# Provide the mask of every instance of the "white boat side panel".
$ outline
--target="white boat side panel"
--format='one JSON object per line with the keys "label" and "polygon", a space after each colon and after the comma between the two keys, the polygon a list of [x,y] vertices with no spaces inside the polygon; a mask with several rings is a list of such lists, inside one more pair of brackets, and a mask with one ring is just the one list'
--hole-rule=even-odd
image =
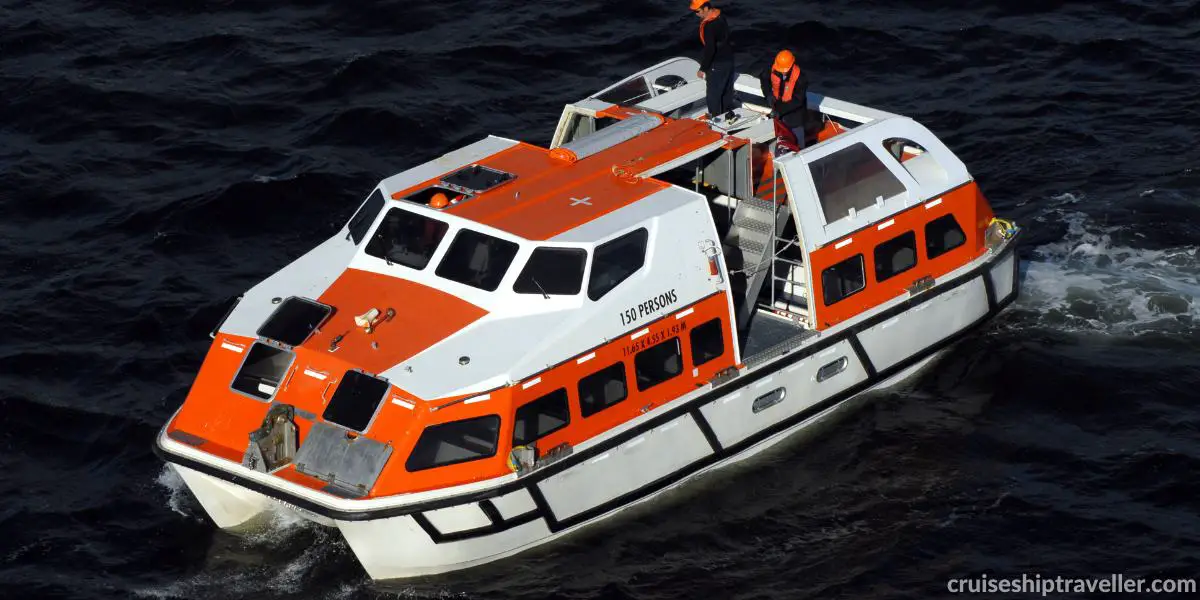
{"label": "white boat side panel", "polygon": [[596,456],[573,468],[548,478],[538,484],[556,518],[563,519],[579,514],[652,482],[710,454],[711,448],[691,415],[683,415],[666,424],[634,438],[618,447]]}
{"label": "white boat side panel", "polygon": [[453,533],[490,526],[491,521],[476,503],[469,503],[426,512],[423,515],[435,526],[440,533],[445,534]]}
{"label": "white boat side panel", "polygon": [[862,345],[878,371],[887,369],[910,356],[968,326],[986,314],[989,308],[982,277],[977,277],[970,282],[919,305],[895,317],[863,331],[859,335]]}
{"label": "white boat side panel", "polygon": [[[848,342],[843,341],[819,353],[787,367],[749,386],[737,390],[702,407],[701,411],[723,446],[730,446],[738,443],[751,435],[793,416],[830,397],[866,380],[867,373]],[[786,391],[783,400],[756,413],[752,409],[757,399],[766,397],[783,387]],[[821,382],[816,381],[817,372],[822,366],[835,364],[843,358],[848,361],[844,370]],[[761,368],[773,369],[769,364]]]}
{"label": "white boat side panel", "polygon": [[409,515],[368,521],[337,521],[337,526],[370,577],[374,579],[391,579],[431,574],[464,568],[497,559],[525,548],[550,536],[544,521],[540,519],[488,536],[460,541],[435,544]]}
{"label": "white boat side panel", "polygon": [[171,464],[171,466],[181,477],[207,513],[219,527],[225,529],[234,528],[247,522],[267,509],[269,501],[266,497],[258,493],[182,466]]}
{"label": "white boat side panel", "polygon": [[314,299],[323,294],[342,272],[357,251],[357,247],[347,239],[343,230],[253,287],[244,294],[243,298],[221,326],[220,331],[228,334],[255,338],[259,328],[278,306],[271,301],[276,297],[285,299],[291,296],[297,296]]}
{"label": "white boat side panel", "polygon": [[519,489],[515,491],[492,499],[493,504],[504,519],[509,520],[529,512],[535,510],[536,506],[532,498],[526,489]]}
{"label": "white boat side panel", "polygon": [[388,199],[393,194],[475,162],[518,144],[513,140],[490,135],[484,139],[455,150],[430,161],[387,178],[380,185]]}
{"label": "white boat side panel", "polygon": [[992,268],[990,275],[993,283],[996,299],[998,302],[1006,299],[1013,293],[1014,276],[1013,261],[1017,260],[1015,251]]}

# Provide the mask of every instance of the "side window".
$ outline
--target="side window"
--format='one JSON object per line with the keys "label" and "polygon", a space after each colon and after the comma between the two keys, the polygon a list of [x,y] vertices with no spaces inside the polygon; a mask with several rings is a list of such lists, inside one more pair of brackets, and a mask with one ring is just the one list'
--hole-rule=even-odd
{"label": "side window", "polygon": [[497,414],[429,426],[423,431],[405,465],[407,471],[412,472],[487,458],[495,455],[499,436],[500,418]]}
{"label": "side window", "polygon": [[942,255],[964,244],[966,240],[965,234],[954,218],[952,214],[947,214],[926,224],[925,231],[927,258],[932,259]]}
{"label": "side window", "polygon": [[588,295],[591,300],[598,300],[641,268],[644,264],[649,231],[643,228],[631,232],[596,247],[588,290]]}
{"label": "side window", "polygon": [[581,379],[578,385],[581,413],[583,417],[588,417],[620,402],[626,399],[628,392],[624,362],[618,362],[600,371]]}
{"label": "side window", "polygon": [[376,189],[353,216],[348,223],[349,235],[356,246],[364,239],[375,220],[384,207],[385,200],[381,191]]}
{"label": "side window", "polygon": [[436,270],[436,274],[441,277],[488,291],[495,291],[503,278],[518,250],[518,244],[466,229],[459,231]]}
{"label": "side window", "polygon": [[516,293],[525,294],[576,295],[581,290],[587,253],[584,249],[566,248],[536,248],[512,287]]}
{"label": "side window", "polygon": [[638,390],[644,391],[679,375],[682,371],[682,360],[679,337],[675,337],[638,353],[635,358],[635,368]]}
{"label": "side window", "polygon": [[919,144],[903,138],[890,138],[883,142],[884,147],[918,183],[924,187],[937,188],[945,188],[949,182],[949,176],[943,167]]}
{"label": "side window", "polygon": [[875,278],[877,282],[881,282],[913,268],[917,260],[916,237],[914,232],[910,231],[880,244],[874,249]]}
{"label": "side window", "polygon": [[849,215],[851,210],[858,211],[875,205],[877,198],[887,199],[906,192],[903,185],[871,151],[864,143],[856,143],[842,150],[813,162],[810,169],[827,223],[832,223]]}
{"label": "side window", "polygon": [[448,224],[438,220],[397,208],[391,208],[365,248],[366,254],[422,271],[426,267],[448,229]]}
{"label": "side window", "polygon": [[822,273],[822,282],[824,305],[829,306],[865,289],[865,284],[864,260],[863,255],[859,254],[826,269]]}
{"label": "side window", "polygon": [[513,433],[513,445],[518,446],[530,444],[541,438],[566,426],[570,419],[567,393],[565,388],[560,388],[517,409]]}
{"label": "side window", "polygon": [[724,352],[724,338],[721,319],[717,318],[707,322],[693,329],[690,333],[690,340],[693,366],[699,366],[721,356]]}

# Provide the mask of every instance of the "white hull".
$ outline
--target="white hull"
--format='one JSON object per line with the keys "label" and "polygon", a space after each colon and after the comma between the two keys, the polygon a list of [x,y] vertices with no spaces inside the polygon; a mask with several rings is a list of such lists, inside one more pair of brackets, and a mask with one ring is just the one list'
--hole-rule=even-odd
{"label": "white hull", "polygon": [[[446,572],[494,561],[557,539],[630,507],[648,501],[707,472],[745,460],[823,420],[864,393],[899,384],[929,364],[956,339],[1000,311],[1018,295],[1015,252],[1011,242],[996,256],[987,256],[923,295],[897,303],[810,339],[713,389],[703,388],[575,449],[574,455],[519,478],[509,476],[491,488],[478,485],[410,498],[378,499],[358,513],[349,508],[355,501],[326,501],[291,490],[276,493],[249,473],[237,473],[264,494],[176,464],[186,483],[220,527],[237,527],[278,502],[290,508],[307,503],[299,513],[316,521],[337,526],[372,579],[395,579]],[[159,446],[177,464],[184,445],[160,435]],[[192,453],[191,465],[215,474],[240,468],[225,464],[203,466],[200,453]],[[267,495],[289,498],[281,503]]]}

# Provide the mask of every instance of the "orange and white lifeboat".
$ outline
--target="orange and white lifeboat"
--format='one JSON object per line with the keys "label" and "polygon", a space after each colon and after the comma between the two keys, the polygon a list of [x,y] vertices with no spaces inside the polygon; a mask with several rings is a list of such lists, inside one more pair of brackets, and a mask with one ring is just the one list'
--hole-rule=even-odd
{"label": "orange and white lifeboat", "polygon": [[370,576],[381,579],[445,572],[495,560],[557,538],[787,438],[862,393],[902,381],[1012,302],[1018,293],[1015,225],[998,219],[962,162],[927,129],[910,119],[810,93],[815,129],[804,151],[776,156],[773,124],[761,110],[757,81],[742,74],[735,84],[742,107],[720,127],[693,118],[703,109],[704,82],[695,79],[696,61],[680,58],[661,63],[566,108],[549,149],[492,136],[381,181],[338,234],[244,293],[222,321],[186,401],[160,432],[156,450],[180,475],[218,527],[235,528],[270,510],[287,510],[340,530]]}

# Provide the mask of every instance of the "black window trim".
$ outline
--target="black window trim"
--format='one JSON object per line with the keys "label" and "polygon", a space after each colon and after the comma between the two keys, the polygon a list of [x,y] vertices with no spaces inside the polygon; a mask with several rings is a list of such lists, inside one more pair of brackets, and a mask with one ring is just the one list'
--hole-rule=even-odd
{"label": "black window trim", "polygon": [[[626,401],[630,398],[630,392],[628,370],[628,363],[624,360],[619,360],[599,369],[598,369],[582,377],[576,382],[577,400],[581,417],[586,419],[601,413],[610,408]],[[580,386],[584,380],[595,376],[612,368],[619,365],[625,390],[624,397],[612,403],[606,404],[591,412],[585,412],[585,407],[583,401],[583,394]]]}
{"label": "black window trim", "polygon": [[[683,344],[681,336],[677,335],[638,352],[634,356],[634,380],[639,393],[647,391],[681,376],[684,372],[683,355]],[[674,342],[674,344],[679,363],[679,371],[662,379],[660,379],[643,387],[638,372],[637,360],[643,355]]]}
{"label": "black window trim", "polygon": [[[505,283],[511,279],[513,284],[519,273],[514,276],[514,267],[521,252],[527,241],[518,239],[513,239],[500,235],[496,235],[494,230],[485,226],[480,228],[478,223],[469,226],[451,227],[443,237],[443,242],[448,238],[448,242],[440,243],[427,265],[436,263],[432,272],[438,279],[468,288],[486,293],[495,293],[512,286]],[[455,280],[438,273],[438,270],[442,268],[451,248],[463,232],[468,232],[515,244],[517,248],[505,269],[503,276],[498,280],[495,288],[491,290]]]}
{"label": "black window trim", "polygon": [[[390,268],[397,266],[414,271],[423,272],[432,265],[440,263],[449,245],[446,241],[447,237],[456,233],[459,228],[437,214],[431,215],[425,213],[428,211],[436,213],[430,209],[422,210],[413,210],[411,206],[420,206],[410,203],[406,207],[399,202],[392,204],[386,203],[375,223],[364,239],[361,252],[365,255],[383,263]],[[425,264],[420,268],[409,265],[367,252],[367,247],[376,234],[390,210],[399,210],[430,219],[447,227]]]}
{"label": "black window trim", "polygon": [[592,264],[592,253],[589,248],[580,246],[571,246],[541,244],[533,246],[522,263],[510,287],[515,294],[522,295],[533,295],[541,292],[525,292],[517,291],[516,287],[521,277],[531,261],[535,253],[540,250],[564,250],[582,252],[584,256],[583,267],[578,291],[572,294],[563,294],[552,292],[546,292],[550,296],[574,297],[584,293],[587,285],[590,280],[590,272]]}
{"label": "black window trim", "polygon": [[[967,236],[966,231],[958,221],[953,212],[948,213],[930,220],[925,223],[923,229],[923,238],[926,260],[935,260],[965,245],[967,241]],[[936,255],[931,255],[929,251],[929,227],[934,223],[947,218],[951,220],[962,235],[962,241],[955,245],[944,249]]]}
{"label": "black window trim", "polygon": [[[387,400],[392,391],[392,385],[389,380],[379,375],[368,372],[360,368],[351,368],[346,370],[338,381],[338,386],[334,387],[330,394],[330,401],[322,408],[321,420],[325,423],[359,435],[364,435],[369,431],[380,414],[384,405],[388,404]],[[324,413],[332,402],[333,396],[345,378],[346,374],[351,372],[357,372],[365,376],[381,381],[386,384],[384,391],[371,416],[362,430],[356,430],[335,421],[325,419]]]}
{"label": "black window trim", "polygon": [[[347,222],[345,228],[347,229],[346,240],[352,241],[355,246],[359,246],[370,237],[374,230],[376,224],[385,213],[388,207],[388,199],[381,189],[377,186],[359,206],[358,208]],[[365,216],[365,212],[369,203],[374,199],[378,193],[382,203],[369,223],[367,223],[366,229],[360,239],[354,240],[354,234],[355,226],[366,221]]]}
{"label": "black window trim", "polygon": [[[872,251],[873,264],[874,268],[873,278],[877,284],[891,279],[915,268],[919,262],[919,242],[915,230],[909,230],[877,244]],[[886,244],[889,244],[909,235],[912,235],[912,241],[913,259],[912,264],[904,269],[894,272],[890,275],[881,279],[879,276],[879,249]]]}
{"label": "black window trim", "polygon": [[[619,287],[646,267],[646,259],[651,247],[649,229],[645,226],[640,226],[617,234],[602,242],[595,244],[589,254],[588,262],[585,268],[585,287],[588,298],[593,302],[597,302]],[[619,282],[606,290],[597,297],[593,298],[592,281],[596,267],[596,258],[603,247],[638,233],[640,231],[645,237],[645,245],[643,249],[642,262],[638,268],[632,271]]]}
{"label": "black window trim", "polygon": [[[293,348],[281,344],[271,343],[262,339],[258,339],[245,346],[241,360],[238,367],[234,372],[234,376],[229,380],[228,388],[235,393],[262,403],[269,403],[273,402],[289,373],[296,366],[297,354]],[[237,389],[233,385],[244,368],[252,350],[255,345],[261,345],[279,351],[287,352],[290,356],[290,360],[281,377],[279,385],[275,387],[275,392],[265,399]]]}
{"label": "black window trim", "polygon": [[[719,316],[705,322],[690,328],[688,339],[692,362],[693,367],[701,366],[719,358],[725,355],[727,349],[725,345],[724,335],[723,318]],[[721,348],[721,352],[702,361],[697,362],[695,336],[697,331],[716,323]]]}
{"label": "black window trim", "polygon": [[[868,285],[867,275],[865,265],[865,258],[864,254],[860,252],[855,255],[834,264],[821,271],[822,304],[826,307],[832,306],[858,294],[867,289]],[[863,286],[851,293],[847,294],[832,302],[826,302],[826,292],[824,278],[824,274],[831,269],[857,257],[863,272]]]}
{"label": "black window trim", "polygon": [[[411,473],[426,471],[461,464],[494,458],[499,451],[503,422],[499,414],[488,414],[426,425],[421,431],[414,442],[405,461],[405,471]],[[417,469],[411,469],[409,465],[419,442],[425,433],[436,427],[467,421],[487,419],[492,418],[497,419],[497,439],[490,454],[459,459],[452,461],[424,467]]]}
{"label": "black window trim", "polygon": [[[512,425],[512,435],[511,437],[512,447],[531,445],[542,439],[567,427],[571,424],[570,397],[569,392],[565,386],[563,386],[537,397],[518,406],[514,412],[514,419]],[[560,425],[549,430],[521,444],[517,444],[516,435],[516,429],[517,425],[520,420],[517,416],[521,409],[532,405],[550,396],[561,392],[565,401],[564,405],[567,410],[567,420]]]}

